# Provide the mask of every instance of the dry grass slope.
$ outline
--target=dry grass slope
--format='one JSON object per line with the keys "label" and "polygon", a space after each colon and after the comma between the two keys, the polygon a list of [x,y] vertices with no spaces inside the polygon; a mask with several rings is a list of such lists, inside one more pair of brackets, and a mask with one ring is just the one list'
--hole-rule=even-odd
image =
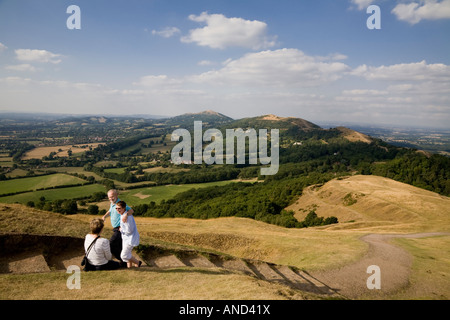
{"label": "dry grass slope", "polygon": [[328,227],[329,230],[337,230],[348,229],[375,232],[394,232],[405,233],[442,231],[446,232],[450,231],[450,198],[386,178],[375,176],[353,176],[346,179],[331,181],[322,186],[315,186],[307,188],[299,199],[286,209],[294,211],[297,219],[302,220],[310,210],[315,210],[318,216],[336,216],[341,224]]}

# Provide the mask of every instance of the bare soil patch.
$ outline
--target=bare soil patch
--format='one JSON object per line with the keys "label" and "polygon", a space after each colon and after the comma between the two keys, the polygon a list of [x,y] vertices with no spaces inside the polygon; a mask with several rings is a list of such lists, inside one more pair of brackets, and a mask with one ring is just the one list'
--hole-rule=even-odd
{"label": "bare soil patch", "polygon": [[84,239],[69,237],[39,235],[17,234],[0,234],[0,250],[2,254],[0,261],[0,273],[28,273],[43,272],[53,270],[65,270],[70,265],[79,265],[84,254]]}
{"label": "bare soil patch", "polygon": [[138,197],[140,199],[145,199],[151,196],[152,195],[147,195],[143,194],[140,192],[135,194],[132,196]]}

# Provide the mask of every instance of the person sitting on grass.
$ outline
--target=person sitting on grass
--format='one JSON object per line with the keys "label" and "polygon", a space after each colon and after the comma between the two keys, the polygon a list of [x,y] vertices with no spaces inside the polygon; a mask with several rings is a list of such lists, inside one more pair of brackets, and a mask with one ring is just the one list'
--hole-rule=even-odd
{"label": "person sitting on grass", "polygon": [[104,238],[100,238],[100,235],[104,227],[104,223],[102,219],[94,218],[90,223],[90,227],[91,233],[87,234],[85,238],[84,246],[86,252],[93,241],[97,239],[90,250],[87,257],[88,261],[94,268],[89,271],[104,270],[114,270],[120,268],[120,263],[116,261],[112,260],[112,256],[110,248],[110,244],[109,240]]}
{"label": "person sitting on grass", "polygon": [[[137,229],[134,217],[131,215],[127,216],[126,210],[127,206],[124,201],[119,201],[116,205],[116,210],[122,217],[120,220],[120,230],[122,237],[122,244],[121,259],[127,263],[127,267],[130,268],[135,265],[139,268],[143,262],[138,260],[132,256],[132,251],[135,246],[139,245],[140,240],[140,236]],[[126,222],[124,218],[127,217]]]}

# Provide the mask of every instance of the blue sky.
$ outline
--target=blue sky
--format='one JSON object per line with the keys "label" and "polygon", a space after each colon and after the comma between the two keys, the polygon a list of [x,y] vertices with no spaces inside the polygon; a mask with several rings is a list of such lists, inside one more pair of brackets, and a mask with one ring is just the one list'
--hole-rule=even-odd
{"label": "blue sky", "polygon": [[[235,118],[273,114],[285,117],[299,117],[315,122],[356,122],[379,125],[383,124],[450,128],[450,0],[276,0],[147,0],[111,1],[95,0],[0,0],[0,111],[49,112],[76,114],[145,114],[173,116],[189,112],[213,110]],[[71,5],[77,5],[81,11],[81,29],[67,29],[66,21],[71,15],[65,11]],[[372,14],[365,11],[371,4],[380,7],[381,29],[368,29],[366,22]]]}

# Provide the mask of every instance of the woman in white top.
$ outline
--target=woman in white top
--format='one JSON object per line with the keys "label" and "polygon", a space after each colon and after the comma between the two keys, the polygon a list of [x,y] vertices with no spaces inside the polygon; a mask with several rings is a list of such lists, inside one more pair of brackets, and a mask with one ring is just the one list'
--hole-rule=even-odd
{"label": "woman in white top", "polygon": [[[110,243],[108,239],[102,238],[98,238],[90,250],[87,258],[90,264],[94,266],[96,270],[112,270],[120,268],[120,263],[116,261],[111,260],[112,256],[110,248]],[[100,233],[102,232],[104,225],[103,219],[93,219],[90,224],[91,233],[86,235],[85,240],[84,246],[86,252],[93,241],[98,237],[100,237]]]}
{"label": "woman in white top", "polygon": [[[132,268],[133,264],[140,268],[142,262],[132,256],[132,251],[134,247],[139,245],[140,240],[140,236],[138,232],[134,218],[132,215],[128,215],[125,223],[121,217],[120,222],[120,231],[122,235],[122,244],[121,259],[127,263],[128,268]],[[119,214],[123,217],[127,214],[126,208],[126,204],[123,200],[116,203],[116,209]]]}

